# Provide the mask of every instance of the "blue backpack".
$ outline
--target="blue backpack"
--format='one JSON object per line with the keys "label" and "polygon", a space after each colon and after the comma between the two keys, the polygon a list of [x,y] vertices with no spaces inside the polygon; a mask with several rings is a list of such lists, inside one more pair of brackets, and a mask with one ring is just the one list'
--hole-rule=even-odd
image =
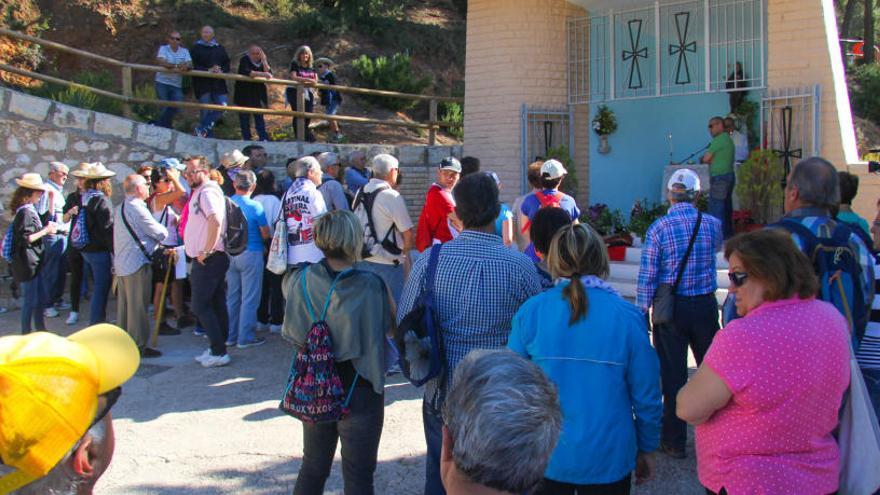
{"label": "blue backpack", "polygon": [[359,376],[356,374],[350,389],[346,392],[336,366],[336,361],[330,329],[325,319],[331,296],[339,279],[347,272],[340,273],[331,284],[319,319],[315,317],[306,286],[307,267],[301,274],[301,284],[303,295],[312,323],[305,342],[296,355],[292,363],[287,387],[279,407],[283,411],[304,422],[312,423],[337,421],[346,417],[350,411],[349,403]]}
{"label": "blue backpack", "polygon": [[12,263],[13,249],[13,223],[10,223],[2,240],[2,244],[0,244],[0,250],[2,250],[2,258],[8,263]]}
{"label": "blue backpack", "polygon": [[446,365],[445,354],[434,302],[434,286],[441,245],[434,245],[431,249],[425,280],[425,285],[413,308],[402,320],[395,333],[395,344],[400,353],[400,364],[404,375],[414,386],[419,387],[438,376],[444,379],[446,375]]}
{"label": "blue backpack", "polygon": [[862,270],[857,252],[853,248],[850,241],[853,234],[852,229],[843,222],[837,222],[830,238],[818,237],[803,224],[794,219],[784,219],[775,226],[785,229],[799,237],[803,244],[803,251],[811,261],[815,272],[819,280],[819,291],[816,297],[832,304],[845,316],[852,337],[853,347],[857,349],[866,328],[869,312],[865,306],[862,284]]}
{"label": "blue backpack", "polygon": [[81,250],[89,244],[90,238],[86,221],[86,208],[91,199],[102,194],[101,193],[87,192],[81,197],[81,205],[76,217],[71,227],[70,238],[70,243],[74,249]]}

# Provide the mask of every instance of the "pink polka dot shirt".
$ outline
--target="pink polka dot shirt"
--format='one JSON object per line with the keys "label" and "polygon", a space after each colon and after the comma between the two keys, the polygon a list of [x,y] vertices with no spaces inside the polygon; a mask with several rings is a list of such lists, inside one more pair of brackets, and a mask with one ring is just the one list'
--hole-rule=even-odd
{"label": "pink polka dot shirt", "polygon": [[730,495],[791,493],[824,495],[837,491],[839,471],[839,450],[831,432],[837,425],[839,408],[850,378],[848,332],[845,320],[832,305],[818,300],[793,298],[763,304],[743,318],[735,320],[717,334],[703,363],[720,376],[732,393],[732,399],[705,423],[696,427],[696,443],[699,479],[704,486],[715,492],[725,488]]}

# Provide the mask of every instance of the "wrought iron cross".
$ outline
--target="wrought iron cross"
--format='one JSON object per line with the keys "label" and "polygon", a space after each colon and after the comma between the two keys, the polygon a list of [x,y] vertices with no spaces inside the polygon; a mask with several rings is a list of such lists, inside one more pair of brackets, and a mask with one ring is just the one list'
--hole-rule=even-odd
{"label": "wrought iron cross", "polygon": [[782,180],[784,185],[786,181],[791,167],[791,158],[802,158],[802,148],[791,149],[792,127],[792,118],[793,110],[790,105],[781,108],[782,116],[782,150],[773,150],[783,161],[785,179]]}
{"label": "wrought iron cross", "polygon": [[[639,58],[648,59],[648,47],[641,47],[641,38],[643,21],[640,19],[633,19],[627,22],[630,41],[630,50],[623,50],[622,55],[623,61],[632,60],[630,66],[628,84],[628,89],[641,89],[643,86],[643,82],[639,62]],[[637,83],[634,84],[634,76],[637,77]]]}
{"label": "wrought iron cross", "polygon": [[[680,85],[691,84],[691,76],[688,61],[687,52],[696,53],[697,49],[697,45],[696,41],[687,42],[689,28],[690,12],[679,12],[674,15],[678,44],[670,44],[668,48],[670,56],[678,55],[675,74],[675,84]],[[682,64],[684,67],[684,75],[682,78]]]}

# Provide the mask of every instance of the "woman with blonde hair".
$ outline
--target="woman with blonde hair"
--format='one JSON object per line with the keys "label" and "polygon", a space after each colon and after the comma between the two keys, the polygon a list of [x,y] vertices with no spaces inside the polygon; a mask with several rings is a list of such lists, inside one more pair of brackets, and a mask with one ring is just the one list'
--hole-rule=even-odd
{"label": "woman with blonde hair", "polygon": [[71,245],[81,252],[85,266],[90,270],[94,281],[94,287],[90,305],[89,324],[97,324],[106,321],[106,307],[112,280],[111,255],[113,248],[113,209],[111,201],[112,187],[109,178],[115,176],[115,172],[109,170],[100,162],[81,164],[79,169],[73,171],[71,175],[84,179],[84,191],[81,197],[81,207],[71,228]]}
{"label": "woman with blonde hair", "polygon": [[21,289],[23,296],[23,304],[21,310],[21,334],[30,334],[32,319],[36,331],[46,330],[44,321],[42,291],[38,274],[43,252],[42,237],[56,233],[56,226],[53,222],[44,226],[35,206],[47,188],[38,173],[26,173],[16,180],[18,187],[13,194],[9,206],[10,211],[15,212],[12,224],[11,237],[4,242],[12,242],[11,249],[12,260],[10,264],[13,277]]}
{"label": "woman with blonde hair", "polygon": [[578,493],[629,494],[633,470],[638,484],[651,477],[653,469],[653,453],[659,446],[662,409],[658,358],[649,341],[646,318],[634,305],[625,301],[606,281],[609,274],[608,254],[602,237],[586,224],[564,226],[552,239],[547,259],[550,273],[557,282],[555,287],[526,301],[513,318],[508,348],[537,363],[557,386],[564,419],[563,430],[546,471],[544,484],[536,494],[573,494]]}
{"label": "woman with blonde hair", "polygon": [[299,349],[304,346],[311,327],[316,321],[326,321],[331,336],[336,368],[348,401],[349,414],[338,421],[303,422],[303,456],[294,491],[296,495],[321,494],[332,466],[337,443],[342,443],[342,468],[345,494],[372,494],[379,442],[384,420],[385,349],[386,336],[391,334],[394,321],[390,293],[380,277],[372,273],[352,268],[360,256],[363,243],[363,228],[356,216],[348,210],[335,210],[318,217],[313,226],[314,243],[323,253],[325,259],[292,271],[285,282],[286,311],[282,330],[283,336]]}
{"label": "woman with blonde hair", "polygon": [[[301,82],[304,86],[304,92],[305,100],[304,109],[298,109],[296,94],[296,87],[288,87],[286,90],[286,98],[293,111],[303,111],[311,113],[314,109],[315,92],[314,88],[318,80],[318,75],[313,65],[314,59],[311,48],[306,45],[298,47],[290,64],[289,73],[289,78],[294,81]],[[316,139],[309,129],[310,119],[305,119],[305,132],[307,141],[312,142]],[[297,126],[297,118],[293,117],[293,124],[294,134],[296,134]]]}

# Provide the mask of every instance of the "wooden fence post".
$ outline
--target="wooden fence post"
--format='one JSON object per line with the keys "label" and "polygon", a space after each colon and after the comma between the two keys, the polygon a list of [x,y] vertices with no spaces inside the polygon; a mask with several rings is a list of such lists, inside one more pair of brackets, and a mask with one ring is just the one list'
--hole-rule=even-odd
{"label": "wooden fence post", "polygon": [[[305,111],[305,86],[299,83],[296,87],[296,99],[297,105],[296,110],[303,112]],[[305,141],[306,132],[305,125],[305,119],[302,117],[296,117],[296,140],[300,142]]]}
{"label": "wooden fence post", "polygon": [[435,124],[438,120],[438,103],[436,99],[431,99],[429,103],[429,119],[430,123],[429,132],[429,145],[434,147],[436,140],[436,132],[437,128]]}
{"label": "wooden fence post", "polygon": [[[131,98],[133,95],[132,69],[128,66],[122,66],[122,95],[126,98]],[[123,113],[126,118],[132,118],[132,109],[130,103],[126,100],[123,105]]]}

